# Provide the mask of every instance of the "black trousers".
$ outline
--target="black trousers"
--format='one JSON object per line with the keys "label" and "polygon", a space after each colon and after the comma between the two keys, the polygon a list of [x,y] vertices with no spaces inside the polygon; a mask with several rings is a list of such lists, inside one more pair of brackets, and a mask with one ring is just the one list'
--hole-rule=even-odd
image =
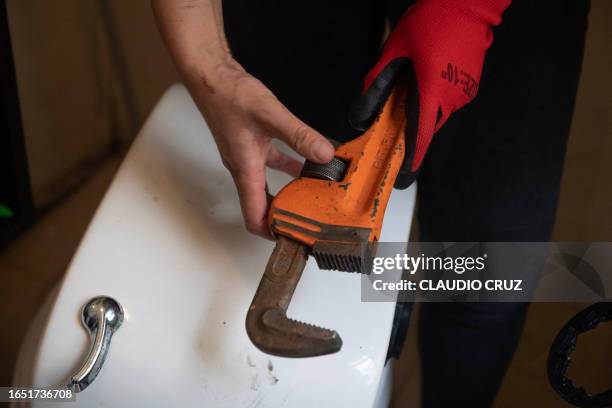
{"label": "black trousers", "polygon": [[[446,125],[435,135],[418,180],[418,217],[421,241],[546,241],[550,239],[558,198],[566,145],[580,72],[589,5],[585,0],[516,0],[503,15],[503,23],[494,30],[494,42],[487,55],[478,95],[472,103],[452,115]],[[331,1],[232,0],[224,2],[225,27],[233,54],[249,72],[264,82],[294,114],[329,137],[344,141],[356,136],[346,120],[351,100],[359,93],[362,79],[375,62],[380,48],[385,18],[395,22],[410,3],[406,1],[379,2],[375,0]],[[527,308],[525,304],[501,303],[460,304],[426,303],[422,309],[418,332],[423,375],[423,406],[427,408],[455,406],[490,407],[520,338]]]}

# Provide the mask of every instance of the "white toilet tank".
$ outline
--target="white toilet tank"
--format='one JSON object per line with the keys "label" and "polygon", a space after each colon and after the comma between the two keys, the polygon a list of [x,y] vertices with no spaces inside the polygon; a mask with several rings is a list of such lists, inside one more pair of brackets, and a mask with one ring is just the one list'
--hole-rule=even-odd
{"label": "white toilet tank", "polygon": [[[76,402],[65,402],[66,407],[381,407],[389,404],[390,364],[385,365],[395,303],[361,303],[360,275],[318,270],[313,258],[309,260],[287,314],[293,318],[337,330],[344,342],[341,352],[321,357],[294,359],[269,356],[253,346],[244,330],[246,313],[274,244],[248,234],[243,226],[238,199],[231,177],[222,164],[208,128],[185,89],[177,84],[168,90],[150,116],[128,154],[89,227],[62,282],[43,307],[22,346],[13,383],[20,386],[65,386],[71,374],[80,367],[92,343],[80,320],[82,306],[95,296],[108,295],[123,305],[124,321],[112,338],[106,361],[90,386],[76,395]],[[414,207],[415,187],[402,191],[392,191],[380,241],[407,241]],[[290,180],[287,176],[269,170],[268,180],[273,193]]]}

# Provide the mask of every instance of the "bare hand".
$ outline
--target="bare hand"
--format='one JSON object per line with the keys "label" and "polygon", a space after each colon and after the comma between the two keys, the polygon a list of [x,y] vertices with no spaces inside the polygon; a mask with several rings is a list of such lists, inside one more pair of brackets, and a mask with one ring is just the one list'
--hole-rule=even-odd
{"label": "bare hand", "polygon": [[271,144],[272,138],[280,139],[305,158],[318,163],[326,163],[333,158],[334,148],[323,136],[297,118],[258,80],[249,74],[236,62],[232,60],[229,64],[219,65],[209,77],[202,74],[198,77],[190,79],[189,88],[214,137],[225,166],[230,172],[236,185],[247,230],[252,233],[270,239],[272,238],[267,223],[268,194],[266,189],[265,166],[276,169],[297,177],[302,167],[301,163],[281,152]]}

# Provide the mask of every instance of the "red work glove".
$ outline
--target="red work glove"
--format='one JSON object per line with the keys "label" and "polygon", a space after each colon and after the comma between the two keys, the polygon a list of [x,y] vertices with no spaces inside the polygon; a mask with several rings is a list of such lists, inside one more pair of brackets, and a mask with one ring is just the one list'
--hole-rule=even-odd
{"label": "red work glove", "polygon": [[510,0],[417,0],[400,19],[385,44],[379,61],[365,78],[364,91],[351,108],[350,119],[352,126],[362,131],[368,128],[376,118],[396,79],[401,75],[407,74],[409,85],[407,105],[408,127],[406,131],[406,156],[396,183],[396,188],[406,188],[415,180],[433,135],[446,121],[451,114],[473,99],[477,92],[485,54],[493,39],[491,27],[501,23],[501,13],[510,5]]}

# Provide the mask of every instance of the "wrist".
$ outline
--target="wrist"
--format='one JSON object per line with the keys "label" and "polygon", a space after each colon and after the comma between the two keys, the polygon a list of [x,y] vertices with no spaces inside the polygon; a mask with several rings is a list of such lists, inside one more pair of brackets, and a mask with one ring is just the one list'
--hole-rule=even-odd
{"label": "wrist", "polygon": [[207,54],[205,60],[190,62],[179,68],[182,77],[190,91],[195,92],[200,96],[208,96],[216,93],[220,84],[227,83],[237,76],[245,73],[243,68],[229,53],[219,56],[212,54]]}

